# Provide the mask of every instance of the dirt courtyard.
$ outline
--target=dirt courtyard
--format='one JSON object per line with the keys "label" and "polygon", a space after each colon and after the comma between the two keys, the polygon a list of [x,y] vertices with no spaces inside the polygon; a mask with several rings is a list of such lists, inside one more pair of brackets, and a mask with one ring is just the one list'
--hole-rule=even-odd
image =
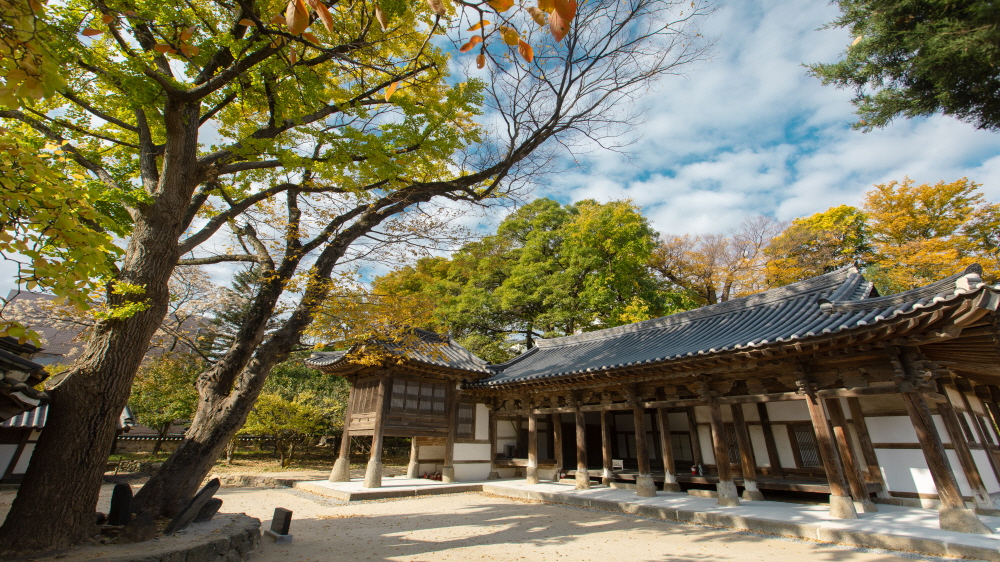
{"label": "dirt courtyard", "polygon": [[[904,560],[897,555],[844,549],[825,544],[782,539],[577,508],[519,501],[473,493],[348,504],[315,496],[293,489],[256,489],[224,488],[218,494],[224,501],[223,512],[244,512],[262,520],[263,529],[268,527],[275,506],[293,510],[291,529],[294,539],[291,544],[275,544],[265,538],[254,562],[333,561],[358,560],[416,562],[498,560],[538,562],[577,561],[613,562],[736,561],[799,562],[803,560],[864,562]],[[939,558],[911,555],[917,560],[935,560]]]}

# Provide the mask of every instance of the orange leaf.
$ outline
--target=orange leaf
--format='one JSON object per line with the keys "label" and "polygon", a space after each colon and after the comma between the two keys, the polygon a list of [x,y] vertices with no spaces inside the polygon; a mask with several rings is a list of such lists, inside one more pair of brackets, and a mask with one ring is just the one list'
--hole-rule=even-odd
{"label": "orange leaf", "polygon": [[125,11],[124,14],[131,17],[135,17],[137,14],[136,12],[132,10],[127,10],[129,11]]}
{"label": "orange leaf", "polygon": [[319,18],[323,23],[329,33],[333,33],[333,24],[332,17],[327,7],[321,2],[316,1],[315,7],[317,14]]}
{"label": "orange leaf", "polygon": [[101,19],[104,24],[108,24],[115,20],[114,16],[113,16],[107,14],[103,15]]}
{"label": "orange leaf", "polygon": [[538,0],[538,8],[545,12],[550,13],[554,11],[555,7],[554,0]]}
{"label": "orange leaf", "polygon": [[529,7],[527,10],[529,14],[536,23],[540,26],[544,26],[546,23],[545,12],[540,9],[536,7]]}
{"label": "orange leaf", "polygon": [[193,35],[195,30],[195,26],[191,26],[181,32],[180,37],[180,42],[185,42],[189,40]]}
{"label": "orange leaf", "polygon": [[474,35],[476,36],[471,37],[469,41],[460,48],[460,52],[464,53],[469,51],[473,49],[476,45],[482,42],[482,37],[478,35]]}
{"label": "orange leaf", "polygon": [[486,58],[485,55],[481,54],[476,57],[477,68],[481,69],[485,67],[486,62]]}
{"label": "orange leaf", "polygon": [[507,10],[514,6],[514,0],[488,0],[488,4],[495,10],[499,13]]}
{"label": "orange leaf", "polygon": [[104,33],[104,31],[88,27],[82,31],[82,35],[89,37],[100,35]]}
{"label": "orange leaf", "polygon": [[518,44],[518,50],[520,55],[530,64],[533,60],[533,50],[531,46],[523,40],[519,39]]}
{"label": "orange leaf", "polygon": [[156,51],[160,53],[165,53],[176,52],[170,45],[164,44],[155,44],[153,48]]}
{"label": "orange leaf", "polygon": [[283,24],[287,22],[286,21],[284,17],[280,15],[276,15],[271,18],[270,23],[277,25]]}
{"label": "orange leaf", "polygon": [[255,27],[257,24],[253,21],[249,19],[245,18],[239,20],[238,24],[244,26],[249,27]]}
{"label": "orange leaf", "polygon": [[382,30],[385,31],[388,27],[388,22],[387,17],[380,7],[376,6],[374,11],[376,20],[378,21]]}
{"label": "orange leaf", "polygon": [[467,31],[476,31],[482,28],[482,27],[486,25],[490,25],[492,23],[488,20],[481,20],[483,21],[477,23],[470,27]]}
{"label": "orange leaf", "polygon": [[395,93],[399,85],[399,81],[392,83],[387,89],[385,93],[385,100],[388,102],[393,94]]}
{"label": "orange leaf", "polygon": [[188,50],[191,56],[198,56],[200,52],[200,48],[196,46],[192,45],[188,45]]}
{"label": "orange leaf", "polygon": [[576,0],[554,0],[555,10],[567,24],[571,22],[576,15],[577,5]]}
{"label": "orange leaf", "polygon": [[293,49],[291,49],[289,53],[289,57],[290,63],[294,65],[297,61],[298,60],[298,56],[296,51],[293,47]]}
{"label": "orange leaf", "polygon": [[285,23],[287,24],[289,33],[296,35],[301,34],[309,26],[309,12],[304,0],[290,0],[286,8],[285,15]]}
{"label": "orange leaf", "polygon": [[313,34],[309,32],[303,32],[302,37],[313,43],[320,43],[318,37]]}
{"label": "orange leaf", "polygon": [[519,35],[517,31],[509,27],[501,26],[499,30],[505,43],[510,46],[514,46],[518,45]]}
{"label": "orange leaf", "polygon": [[553,11],[549,17],[549,25],[551,33],[557,42],[561,41],[569,31],[569,23],[562,19],[558,12]]}

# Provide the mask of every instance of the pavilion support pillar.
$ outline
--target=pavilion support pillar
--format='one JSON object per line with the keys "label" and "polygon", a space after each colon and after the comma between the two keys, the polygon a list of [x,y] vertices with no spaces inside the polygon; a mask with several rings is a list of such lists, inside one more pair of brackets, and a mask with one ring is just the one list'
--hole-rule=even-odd
{"label": "pavilion support pillar", "polygon": [[384,375],[379,381],[375,409],[375,417],[370,457],[367,467],[363,485],[366,488],[376,488],[381,486],[383,468],[381,460],[384,426],[389,402],[388,398],[391,379],[388,375]]}
{"label": "pavilion support pillar", "polygon": [[661,451],[661,457],[663,461],[665,475],[664,480],[663,491],[668,492],[681,492],[680,485],[677,483],[675,461],[673,451],[670,427],[667,408],[661,407],[657,409],[658,428],[660,433]]}
{"label": "pavilion support pillar", "polygon": [[701,445],[696,415],[694,407],[688,407],[686,412],[688,419],[689,436],[692,450],[693,461],[695,465],[703,465],[704,461]]}
{"label": "pavilion support pillar", "polygon": [[602,441],[602,464],[603,468],[602,475],[602,484],[608,487],[613,479],[612,446],[612,433],[610,423],[610,414],[608,410],[602,410],[600,413]]}
{"label": "pavilion support pillar", "polygon": [[[806,391],[804,397],[811,419],[821,458],[831,491],[830,500],[830,515],[835,518],[844,519],[858,519],[857,512],[847,484],[822,402],[810,391]],[[800,380],[801,386],[809,387],[808,381]]]}
{"label": "pavilion support pillar", "polygon": [[861,512],[877,512],[878,508],[871,500],[868,493],[866,484],[854,451],[845,415],[839,398],[834,398],[825,401],[825,405],[829,413],[833,429],[833,435],[836,441],[853,500],[861,504]]}
{"label": "pavilion support pillar", "polygon": [[631,394],[638,468],[638,474],[636,478],[636,492],[639,497],[656,497],[656,489],[651,472],[647,436],[645,425],[645,410],[641,402],[637,389],[631,389]]}
{"label": "pavilion support pillar", "polygon": [[881,490],[875,494],[880,498],[889,498],[888,487],[882,475],[879,463],[861,406],[859,399],[855,397],[847,399],[856,433],[869,476],[872,481],[880,485]]}
{"label": "pavilion support pillar", "polygon": [[970,449],[965,435],[961,427],[958,417],[959,413],[955,411],[948,394],[944,388],[939,386],[940,392],[945,396],[947,403],[937,403],[938,412],[944,423],[950,441],[955,452],[967,481],[972,491],[976,512],[983,514],[995,513],[996,509],[983,481]]}
{"label": "pavilion support pillar", "polygon": [[550,416],[550,422],[552,430],[553,442],[553,454],[556,466],[553,478],[554,482],[559,482],[561,474],[564,469],[563,444],[562,435],[562,427],[561,414],[555,413]]}
{"label": "pavilion support pillar", "polygon": [[751,440],[747,428],[742,404],[731,404],[731,408],[735,431],[740,453],[744,487],[743,499],[750,501],[764,501],[763,496],[756,484],[756,461],[753,453]]}
{"label": "pavilion support pillar", "polygon": [[578,397],[574,397],[576,434],[577,462],[577,469],[575,475],[576,485],[576,489],[580,490],[585,489],[590,489],[590,478],[588,468],[588,464],[586,444],[586,430],[584,413],[580,407],[581,405]]}
{"label": "pavilion support pillar", "polygon": [[997,465],[994,455],[990,452],[989,445],[990,441],[987,436],[989,429],[984,423],[981,417],[975,414],[969,399],[969,394],[974,394],[974,390],[972,384],[966,379],[956,378],[955,383],[962,399],[965,410],[968,414],[983,446],[987,458],[995,478],[1000,482],[1000,466]]}
{"label": "pavilion support pillar", "polygon": [[345,409],[345,414],[342,436],[340,443],[339,455],[328,478],[332,482],[346,482],[350,481],[350,459],[351,439],[349,430],[352,416],[351,406],[355,392],[352,385],[349,395],[347,407]]}
{"label": "pavilion support pillar", "polygon": [[455,482],[454,460],[454,449],[457,427],[457,399],[455,386],[452,381],[447,381],[446,400],[446,408],[447,426],[448,430],[446,438],[443,464],[441,474],[443,483],[451,483]]}
{"label": "pavilion support pillar", "polygon": [[488,428],[489,432],[490,452],[490,471],[487,480],[494,480],[501,479],[496,466],[497,446],[497,418],[494,411],[491,407],[489,411]]}
{"label": "pavilion support pillar", "polygon": [[419,447],[417,443],[417,437],[413,436],[411,440],[410,456],[409,463],[407,467],[407,478],[419,478],[419,465],[418,461],[419,457]]}
{"label": "pavilion support pillar", "polygon": [[967,509],[938,431],[924,397],[916,388],[917,382],[924,373],[918,371],[917,365],[913,364],[912,354],[905,351],[898,353],[898,348],[889,348],[890,356],[899,375],[897,379],[905,405],[915,430],[940,499],[939,524],[942,530],[975,534],[992,534],[991,530],[980,520],[973,510]]}
{"label": "pavilion support pillar", "polygon": [[526,476],[526,483],[531,485],[539,483],[538,470],[538,449],[537,414],[532,411],[528,415],[528,446]]}
{"label": "pavilion support pillar", "polygon": [[709,399],[708,403],[715,458],[717,467],[719,481],[717,485],[718,495],[718,506],[739,506],[740,504],[736,486],[733,480],[732,468],[730,462],[726,432],[722,417],[720,405],[713,400]]}
{"label": "pavilion support pillar", "polygon": [[784,474],[778,454],[774,434],[773,427],[770,422],[766,403],[757,403],[756,405],[764,436],[766,449],[768,456],[771,474],[778,478],[783,478]]}

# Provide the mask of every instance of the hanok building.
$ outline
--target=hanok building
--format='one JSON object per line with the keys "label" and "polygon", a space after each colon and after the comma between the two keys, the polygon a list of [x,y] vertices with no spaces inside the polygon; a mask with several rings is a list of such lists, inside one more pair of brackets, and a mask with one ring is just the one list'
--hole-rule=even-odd
{"label": "hanok building", "polygon": [[[420,345],[397,351],[403,359],[389,366],[375,367],[354,363],[345,353],[314,355],[307,363],[326,372],[346,375],[353,386],[345,426],[348,434],[374,436],[366,486],[380,485],[380,444],[382,435],[414,436],[409,476],[437,468],[445,481],[514,477],[522,473],[529,483],[572,475],[578,488],[590,488],[592,480],[631,482],[641,497],[680,490],[682,486],[715,484],[721,506],[762,499],[762,490],[828,493],[833,517],[857,518],[857,510],[874,511],[878,502],[938,505],[942,529],[989,533],[966,503],[980,513],[994,513],[1000,493],[1000,406],[1000,321],[997,316],[1000,288],[983,284],[978,265],[926,287],[884,297],[852,267],[762,293],[645,322],[537,342],[537,347],[502,365],[488,365],[451,340],[425,334]],[[330,480],[348,480],[346,445]]]}

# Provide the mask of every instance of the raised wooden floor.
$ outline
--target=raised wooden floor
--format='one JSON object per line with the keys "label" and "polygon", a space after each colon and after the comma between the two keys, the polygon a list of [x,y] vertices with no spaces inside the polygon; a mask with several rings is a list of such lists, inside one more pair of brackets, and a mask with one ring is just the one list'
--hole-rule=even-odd
{"label": "raised wooden floor", "polygon": [[[783,491],[825,494],[830,494],[831,490],[827,481],[823,479],[805,478],[778,478],[762,476],[756,480],[758,488]],[[677,474],[676,479],[680,484],[714,485],[718,483],[718,475],[701,475]],[[634,482],[638,471],[624,470],[614,471],[614,480],[624,482]],[[867,483],[868,493],[876,493],[881,491],[881,485],[874,483]],[[664,472],[653,472],[652,475],[655,482],[662,484],[664,480]],[[600,469],[595,470],[591,469],[590,473],[592,478],[600,478]],[[738,487],[743,487],[742,477],[734,476],[734,481]],[[568,475],[574,475],[576,471],[569,471]]]}

